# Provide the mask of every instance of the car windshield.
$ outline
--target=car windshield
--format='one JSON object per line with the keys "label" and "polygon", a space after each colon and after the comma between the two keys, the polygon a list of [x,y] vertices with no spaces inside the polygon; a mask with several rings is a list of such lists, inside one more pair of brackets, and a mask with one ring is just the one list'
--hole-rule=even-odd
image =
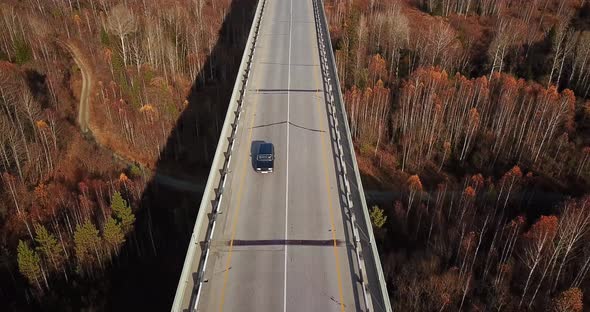
{"label": "car windshield", "polygon": [[267,161],[272,160],[272,154],[259,154],[257,157],[257,159],[263,161]]}

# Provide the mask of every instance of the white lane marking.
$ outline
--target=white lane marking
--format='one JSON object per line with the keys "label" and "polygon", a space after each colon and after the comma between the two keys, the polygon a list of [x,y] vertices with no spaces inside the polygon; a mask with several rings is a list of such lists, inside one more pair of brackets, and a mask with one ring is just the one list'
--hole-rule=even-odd
{"label": "white lane marking", "polygon": [[[286,188],[285,211],[285,242],[288,238],[288,207],[289,173],[288,167],[289,157],[289,129],[290,95],[290,80],[291,58],[291,47],[292,25],[293,2],[290,0],[290,10],[289,33],[288,74],[287,99],[287,135],[286,168]],[[287,308],[287,259],[288,247],[285,243],[284,268],[284,312],[286,312]]]}

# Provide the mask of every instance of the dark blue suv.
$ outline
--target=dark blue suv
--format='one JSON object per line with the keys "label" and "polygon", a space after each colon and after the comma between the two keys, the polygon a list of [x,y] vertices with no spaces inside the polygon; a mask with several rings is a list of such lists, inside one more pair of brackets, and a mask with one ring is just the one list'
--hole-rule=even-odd
{"label": "dark blue suv", "polygon": [[257,155],[256,153],[255,168],[256,171],[262,173],[269,173],[273,172],[274,164],[274,147],[272,143],[263,143],[259,145]]}

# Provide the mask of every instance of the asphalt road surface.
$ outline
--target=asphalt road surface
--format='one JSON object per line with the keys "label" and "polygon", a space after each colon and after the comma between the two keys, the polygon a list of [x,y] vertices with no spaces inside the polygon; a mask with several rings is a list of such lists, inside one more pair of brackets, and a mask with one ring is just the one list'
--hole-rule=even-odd
{"label": "asphalt road surface", "polygon": [[[262,19],[261,33],[257,42],[251,76],[247,86],[243,113],[240,117],[236,143],[232,157],[229,176],[220,209],[222,213],[217,220],[203,285],[197,307],[197,311],[357,311],[363,309],[362,289],[358,279],[358,266],[351,241],[352,233],[341,202],[333,149],[329,126],[320,67],[312,0],[268,0]],[[261,142],[272,142],[275,147],[275,169],[273,173],[263,174],[254,172],[251,156]]]}

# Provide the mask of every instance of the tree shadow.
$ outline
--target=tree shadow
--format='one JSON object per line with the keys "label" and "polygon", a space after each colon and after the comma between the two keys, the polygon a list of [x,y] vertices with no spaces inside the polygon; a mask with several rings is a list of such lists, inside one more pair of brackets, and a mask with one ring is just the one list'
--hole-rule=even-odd
{"label": "tree shadow", "polygon": [[[140,206],[136,213],[136,222],[134,234],[128,238],[121,255],[116,261],[109,273],[110,286],[105,294],[106,310],[110,311],[127,310],[139,311],[143,310],[162,311],[170,309],[179,280],[202,194],[198,192],[182,190],[169,184],[163,185],[152,177],[141,196]],[[233,1],[222,24],[218,40],[187,96],[188,103],[171,132],[156,164],[155,173],[172,177],[188,177],[194,185],[205,185],[237,74],[256,7],[256,0]]]}

